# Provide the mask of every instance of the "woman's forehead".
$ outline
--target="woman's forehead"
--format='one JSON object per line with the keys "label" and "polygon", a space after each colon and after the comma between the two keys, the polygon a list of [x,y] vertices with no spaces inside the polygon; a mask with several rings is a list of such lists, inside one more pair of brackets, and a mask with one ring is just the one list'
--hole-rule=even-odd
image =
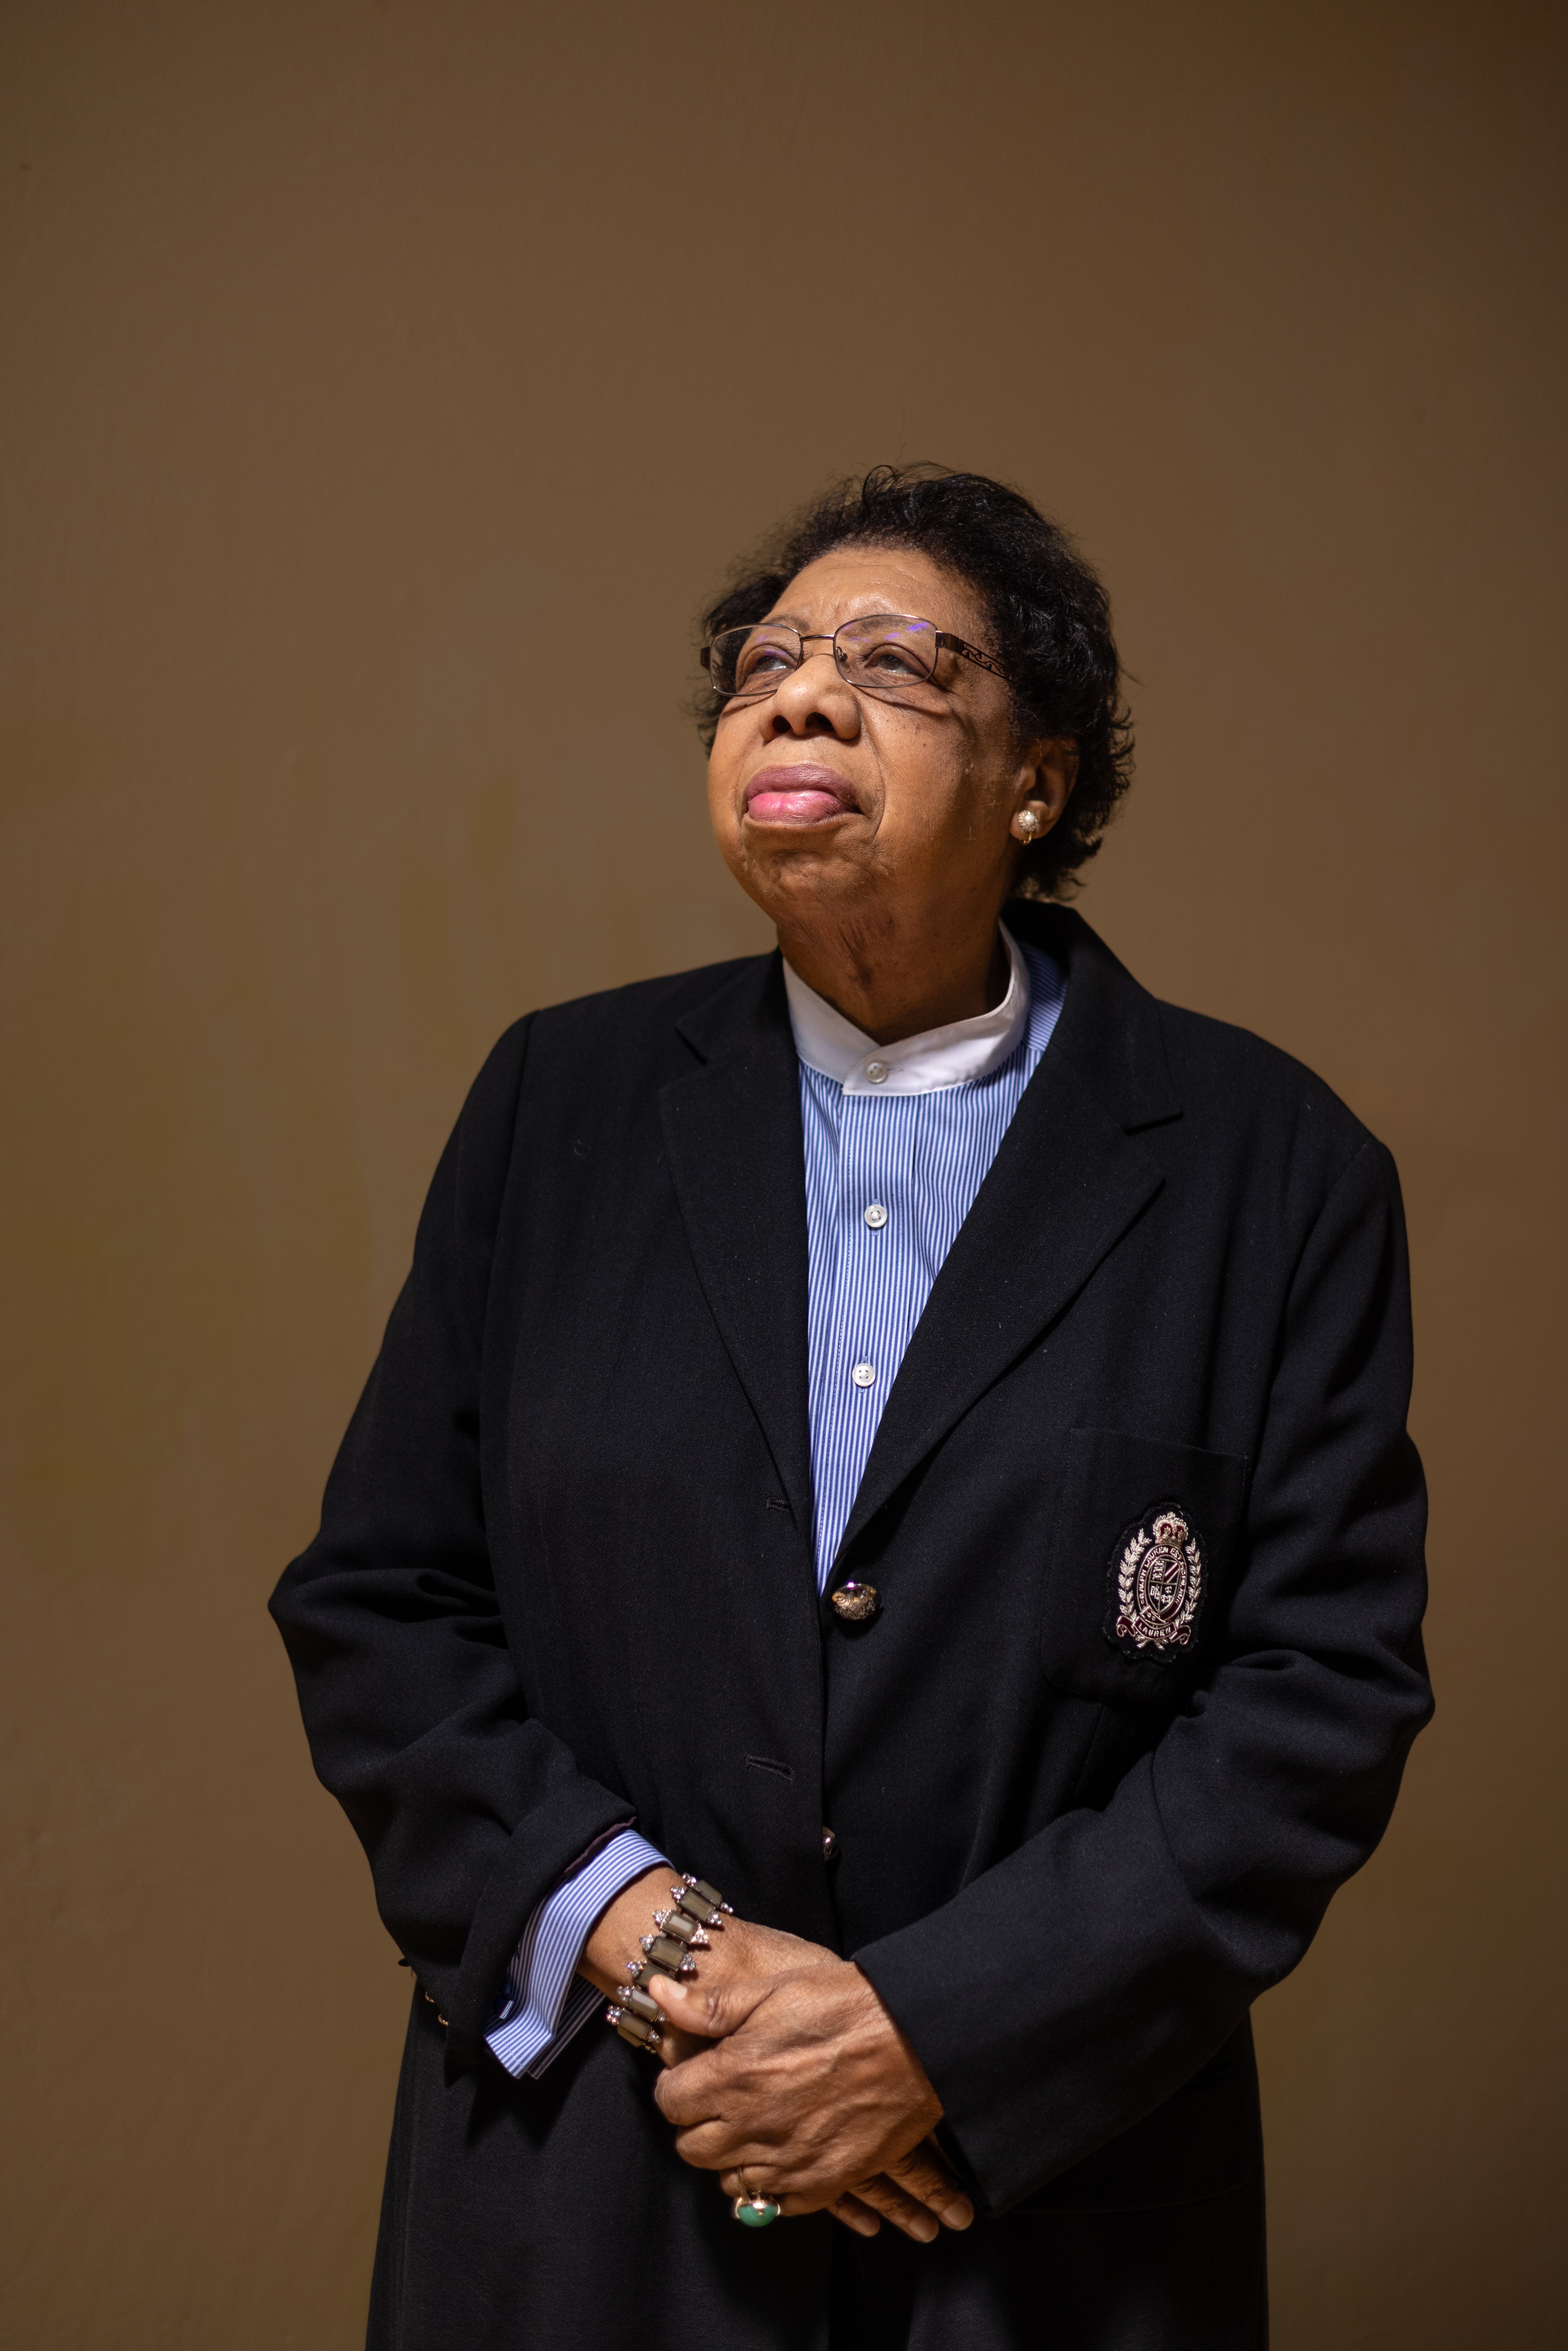
{"label": "woman's forehead", "polygon": [[889,611],[911,613],[963,634],[973,635],[983,621],[977,600],[968,584],[917,549],[852,546],[831,550],[798,573],[785,588],[768,617],[797,627],[832,627],[862,614]]}

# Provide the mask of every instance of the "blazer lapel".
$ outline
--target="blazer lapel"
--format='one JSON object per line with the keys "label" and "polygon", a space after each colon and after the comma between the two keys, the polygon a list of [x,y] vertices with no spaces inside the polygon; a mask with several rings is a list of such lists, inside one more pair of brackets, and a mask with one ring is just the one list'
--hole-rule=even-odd
{"label": "blazer lapel", "polygon": [[763,1430],[798,1526],[810,1529],[812,1510],[807,1365],[807,1230],[799,1076],[779,955],[775,954],[724,985],[713,999],[677,1025],[704,1066],[660,1089],[660,1112],[676,1195],[700,1281],[724,1343]]}
{"label": "blazer lapel", "polygon": [[937,1280],[899,1370],[843,1537],[847,1546],[981,1395],[1065,1308],[1152,1200],[1164,1180],[1155,1155],[1137,1141],[1135,1130],[1179,1115],[1165,1058],[1156,1007],[1077,915],[1052,908],[1016,921],[1021,935],[1037,940],[1068,967],[1067,992],[1058,1028]]}

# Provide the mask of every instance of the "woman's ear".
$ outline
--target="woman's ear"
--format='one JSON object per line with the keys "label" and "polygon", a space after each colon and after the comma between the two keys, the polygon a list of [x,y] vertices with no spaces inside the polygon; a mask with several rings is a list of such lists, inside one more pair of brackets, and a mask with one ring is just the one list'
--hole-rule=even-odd
{"label": "woman's ear", "polygon": [[1030,746],[1020,768],[1019,799],[1009,827],[1014,837],[1026,844],[1042,838],[1059,821],[1065,810],[1076,779],[1078,762],[1077,747],[1069,738],[1049,738]]}

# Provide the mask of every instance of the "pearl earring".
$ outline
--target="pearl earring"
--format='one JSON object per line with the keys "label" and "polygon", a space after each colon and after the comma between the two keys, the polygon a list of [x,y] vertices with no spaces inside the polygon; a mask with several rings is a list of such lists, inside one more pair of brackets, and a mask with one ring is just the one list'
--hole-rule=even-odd
{"label": "pearl earring", "polygon": [[1033,810],[1026,808],[1019,812],[1014,820],[1015,829],[1019,835],[1026,843],[1030,841],[1040,828],[1040,819]]}

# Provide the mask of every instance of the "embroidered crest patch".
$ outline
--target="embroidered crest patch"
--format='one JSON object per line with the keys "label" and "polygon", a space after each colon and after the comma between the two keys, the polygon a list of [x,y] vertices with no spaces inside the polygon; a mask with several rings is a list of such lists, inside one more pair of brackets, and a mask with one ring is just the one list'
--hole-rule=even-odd
{"label": "embroidered crest patch", "polygon": [[1127,1541],[1116,1571],[1115,1638],[1158,1656],[1187,1646],[1191,1641],[1202,1591],[1203,1563],[1200,1545],[1180,1509],[1162,1509]]}

